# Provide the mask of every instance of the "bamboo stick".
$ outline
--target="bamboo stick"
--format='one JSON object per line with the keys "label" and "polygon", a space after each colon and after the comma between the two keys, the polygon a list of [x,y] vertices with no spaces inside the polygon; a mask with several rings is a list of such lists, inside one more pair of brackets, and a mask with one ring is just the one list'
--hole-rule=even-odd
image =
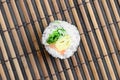
{"label": "bamboo stick", "polygon": [[46,28],[48,24],[47,23],[43,10],[41,4],[39,0],[35,0],[38,11],[40,16],[42,20],[43,26]]}
{"label": "bamboo stick", "polygon": [[[7,51],[6,53],[5,47],[3,43],[3,41],[1,35],[0,36],[0,42],[1,46],[0,44],[0,51],[1,49],[3,54],[4,52],[3,57],[5,61],[8,60]],[[5,63],[7,68],[9,71],[8,72],[10,76],[11,79],[14,80],[15,80],[15,79],[11,66],[9,61]],[[1,26],[1,22],[0,20],[0,24]],[[0,62],[1,64],[1,60]],[[3,74],[4,74],[4,73],[3,72]],[[4,78],[3,77],[3,79],[4,79]]]}
{"label": "bamboo stick", "polygon": [[[104,80],[108,80],[105,70],[103,64],[102,59],[99,57],[101,57],[99,51],[94,37],[92,32],[87,33],[89,34],[91,42],[92,42],[92,45],[97,59],[98,58],[99,58],[98,62],[102,75],[104,79]],[[79,7],[81,11],[83,17],[87,30],[88,31],[92,31],[91,28],[90,24],[88,20],[87,15],[86,13],[83,5],[80,5]],[[78,4],[82,4],[82,1],[78,1]]]}
{"label": "bamboo stick", "polygon": [[2,80],[7,80],[7,78],[4,71],[3,67],[1,63],[1,59],[0,61],[0,74],[2,78]]}
{"label": "bamboo stick", "polygon": [[[11,68],[11,65],[8,58],[8,56],[1,35],[0,35],[0,47],[2,51],[2,53],[5,53],[3,55],[4,60],[8,62],[5,62],[6,66],[8,70],[8,73],[9,73],[11,80],[15,80],[14,74],[13,74],[12,68]],[[8,61],[7,60],[8,60]]]}
{"label": "bamboo stick", "polygon": [[[52,15],[52,13],[49,6],[47,5],[49,5],[47,1],[45,2],[44,2],[46,6],[48,13],[48,15]],[[50,20],[53,21],[54,20],[53,16],[50,16]],[[69,62],[64,62],[67,63]],[[65,61],[67,61],[66,59]],[[69,75],[71,75],[70,73]],[[55,2],[54,1],[54,3],[55,3]],[[57,6],[56,5],[56,7],[57,7]],[[68,66],[68,65],[67,64],[67,66]]]}
{"label": "bamboo stick", "polygon": [[[102,38],[101,34],[99,29],[96,28],[98,28],[98,23],[97,25],[96,19],[94,14],[90,3],[88,3],[86,4],[90,15],[92,21],[95,29],[96,29],[95,31],[99,41],[101,47],[103,52],[103,55],[107,55],[107,51]],[[112,66],[108,56],[105,57],[105,58],[109,71],[112,78],[112,79],[116,79]],[[87,3],[89,0],[86,0]]]}
{"label": "bamboo stick", "polygon": [[[114,0],[110,0],[110,5],[111,3],[112,9],[113,11],[117,22],[119,22],[120,21],[120,17],[117,10]],[[120,23],[118,23],[119,29],[120,31]]]}
{"label": "bamboo stick", "polygon": [[[18,11],[17,10],[15,10],[15,8],[13,10],[15,14],[15,15],[17,18],[16,19],[18,23],[19,26],[22,26],[22,27],[20,27],[20,31],[23,38],[24,43],[27,50],[27,53],[32,53],[28,55],[30,59],[30,62],[32,65],[34,72],[36,75],[37,76],[38,70],[36,65],[36,63],[34,59],[32,52],[28,39],[27,38],[24,28],[23,28],[23,25],[21,21],[20,16],[18,15]],[[27,19],[25,15],[25,19]],[[24,7],[23,5],[22,7]],[[25,13],[25,11],[23,11]],[[15,6],[14,6],[15,7]]]}
{"label": "bamboo stick", "polygon": [[[52,13],[49,5],[48,0],[44,0],[44,2],[48,15],[52,15]],[[53,21],[54,21],[54,20],[53,16],[49,16],[50,20]]]}
{"label": "bamboo stick", "polygon": [[120,4],[120,0],[118,0],[119,6]]}
{"label": "bamboo stick", "polygon": [[[82,80],[82,77],[79,69],[77,64],[77,62],[74,55],[71,58],[73,62],[73,65],[76,66],[75,69],[78,79]],[[61,4],[63,8],[63,10],[66,10],[66,11],[64,11],[65,16],[66,17],[68,22],[70,22],[71,23],[71,20],[67,10],[67,9],[64,1],[61,1]],[[59,12],[57,16],[58,16],[58,19],[61,19],[62,21],[61,16],[59,11],[57,11],[59,9],[55,8],[56,9],[56,13]],[[55,5],[56,8],[57,6]],[[63,5],[62,4],[63,4]]]}
{"label": "bamboo stick", "polygon": [[[48,25],[46,20],[45,17],[42,7],[39,1],[40,0],[37,0],[35,1],[39,12],[39,14],[42,19],[42,22],[45,29],[47,26]],[[63,71],[61,64],[59,60],[60,59],[55,59],[56,64],[60,66],[57,66],[57,67],[59,71],[60,72],[62,73],[60,73],[61,79],[65,80],[65,76],[63,72],[60,71]],[[53,19],[52,16],[50,20]]]}
{"label": "bamboo stick", "polygon": [[[115,49],[114,48],[109,34],[107,28],[104,18],[100,9],[100,7],[97,0],[94,1],[94,2],[96,10],[97,10],[98,15],[100,19],[101,25],[104,26],[103,30],[108,44],[111,54],[113,51],[115,53]],[[118,60],[116,55],[117,54],[112,54],[112,57],[116,67],[119,77],[120,77],[120,69],[118,68],[120,68]]]}
{"label": "bamboo stick", "polygon": [[[12,43],[10,39],[10,37],[7,31],[5,32],[4,33],[5,37],[10,51],[11,55],[11,56],[13,59],[14,57],[13,62],[17,71],[18,75],[19,75],[19,79],[23,80],[23,76],[21,70],[17,59],[16,58],[16,56]],[[0,20],[2,28],[3,31],[7,30],[3,17],[1,11],[0,12],[0,16],[1,22]]]}
{"label": "bamboo stick", "polygon": [[[86,53],[89,61],[91,61],[90,64],[90,66],[91,68],[95,79],[99,80],[99,78],[95,67],[94,63],[92,59],[91,53],[89,49],[88,45],[86,41],[85,35],[83,35],[85,34],[81,35],[81,39],[85,48]],[[72,8],[73,18],[74,16],[75,21],[80,32],[80,34],[83,33],[83,28],[82,30],[81,23],[80,22],[75,8]],[[69,2],[71,5],[69,6],[74,7],[74,5],[70,3],[72,2],[73,4],[72,0],[71,1],[69,0]],[[94,75],[94,73],[95,73],[95,74]]]}
{"label": "bamboo stick", "polygon": [[71,20],[69,16],[69,14],[67,10],[67,8],[65,4],[64,0],[60,0],[60,5],[61,3],[64,13],[65,17],[68,22],[71,22]]}
{"label": "bamboo stick", "polygon": [[[77,62],[74,55],[71,57],[74,66],[77,66],[75,69],[78,79],[82,79],[82,77],[80,71],[77,65]],[[60,4],[61,3],[63,10],[66,10],[64,12],[67,21],[71,23],[71,20],[67,10],[67,8],[65,2],[63,0],[61,0]],[[61,16],[59,14],[58,17],[60,17],[61,18]],[[62,20],[62,19],[61,19]],[[71,79],[71,78],[70,79]]]}
{"label": "bamboo stick", "polygon": [[61,14],[60,13],[59,8],[57,4],[57,1],[56,0],[52,0],[53,5],[55,9],[55,10],[58,20],[62,20]]}
{"label": "bamboo stick", "polygon": [[[51,73],[54,74],[55,74],[55,76],[52,76],[56,79],[57,79],[54,69],[50,58],[48,54],[44,51],[45,53],[46,58],[49,66],[50,68]],[[28,6],[30,10],[30,12],[33,14],[31,14],[34,21],[38,19],[37,18],[33,8],[32,4],[30,0],[27,0]],[[42,33],[40,29],[40,27],[38,21],[37,21],[33,24],[35,24],[35,28],[36,28],[40,41],[42,38]]]}
{"label": "bamboo stick", "polygon": [[38,21],[35,20],[37,20],[37,18],[34,11],[32,4],[30,0],[27,0],[28,6],[30,10],[32,17],[33,21],[35,21],[37,22],[34,23],[39,37],[41,41],[42,35],[42,34]]}
{"label": "bamboo stick", "polygon": [[[113,24],[111,24],[110,27],[115,41],[116,45],[118,49],[119,51],[120,49],[120,43],[117,32],[116,33],[115,25]],[[113,23],[113,22],[109,9],[105,0],[102,0],[102,3],[107,17],[109,23]]]}
{"label": "bamboo stick", "polygon": [[[24,55],[24,53],[22,47],[20,43],[20,41],[17,34],[16,30],[14,30],[16,29],[12,30],[12,33],[17,46],[19,53],[19,55]],[[6,1],[3,5],[4,9],[5,7],[5,12],[7,15],[8,21],[10,25],[10,28],[15,28],[15,26],[12,19],[10,12],[6,3]],[[30,79],[31,80],[32,78],[30,71],[28,67],[28,65],[26,61],[25,56],[22,56],[21,59],[26,72],[28,79]],[[13,2],[15,1],[10,2],[12,3],[12,5],[16,4]],[[14,8],[13,7],[13,9],[14,9]]]}
{"label": "bamboo stick", "polygon": [[76,57],[73,55],[71,58],[73,62],[73,66],[75,67],[75,71],[78,78],[78,79],[83,80],[80,70],[77,63]]}
{"label": "bamboo stick", "polygon": [[[47,0],[44,0],[45,5],[48,13],[48,15],[52,15],[52,13],[50,9],[50,7]],[[69,77],[71,80],[74,79],[73,76],[72,71],[71,73],[71,69],[70,69],[68,70],[67,70]],[[71,67],[70,66],[69,63],[67,59],[65,59],[64,62],[66,66],[67,69]],[[53,16],[51,16],[49,17],[51,21],[55,21],[54,20]]]}
{"label": "bamboo stick", "polygon": [[[54,59],[56,60],[56,64],[60,66],[57,66],[60,73],[61,70],[63,72],[61,73],[60,74],[62,80],[63,80],[67,79],[65,77],[65,75],[63,71],[62,66],[59,60],[60,59]],[[58,7],[56,3],[56,0],[52,0],[53,5],[55,8],[55,12],[57,8],[58,13],[59,11]],[[51,19],[50,19],[51,21],[53,20]],[[60,14],[59,13],[59,15],[60,15]],[[57,14],[57,16],[58,16],[58,15]],[[61,20],[61,19],[60,18],[60,20]]]}
{"label": "bamboo stick", "polygon": [[[20,6],[23,12],[24,12],[23,14],[25,18],[26,23],[30,23],[30,24],[27,25],[28,30],[28,29],[32,38],[32,40],[34,42],[34,46],[35,46],[36,50],[41,50],[39,49],[38,43],[34,33],[35,34],[34,32],[31,23],[30,23],[30,20],[26,9],[24,4],[23,1],[20,2]],[[45,64],[43,60],[43,58],[40,51],[37,52],[37,54],[39,58],[39,61],[40,61],[41,67],[43,71],[44,77],[47,77],[48,76],[48,73],[44,63]],[[37,68],[35,62],[33,62],[34,63],[33,66],[35,66],[33,68],[35,72],[39,70]],[[30,59],[32,63],[32,59]],[[36,73],[37,74],[38,72]],[[33,57],[31,56],[31,57]],[[19,20],[18,20],[19,21]],[[21,25],[21,24],[20,25]],[[35,67],[35,68],[34,68]],[[36,69],[37,69],[37,70]]]}
{"label": "bamboo stick", "polygon": [[80,61],[82,65],[83,70],[85,74],[87,80],[91,80],[91,78],[88,71],[85,60],[84,59],[83,53],[81,52],[81,48],[78,48],[78,55],[80,59]]}
{"label": "bamboo stick", "polygon": [[[48,14],[48,15],[52,15],[52,14],[49,4],[47,0],[44,0],[45,6],[47,10]],[[71,72],[71,69],[68,70],[67,71],[69,75],[70,79],[73,79],[73,76]],[[69,64],[67,60],[64,60],[67,70],[69,67]],[[54,20],[53,16],[48,17],[50,18],[50,21],[54,21]]]}

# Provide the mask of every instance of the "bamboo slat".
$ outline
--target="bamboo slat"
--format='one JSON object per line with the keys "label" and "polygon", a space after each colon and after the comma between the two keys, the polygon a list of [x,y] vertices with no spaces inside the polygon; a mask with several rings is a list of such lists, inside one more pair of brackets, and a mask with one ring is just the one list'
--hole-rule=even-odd
{"label": "bamboo slat", "polygon": [[[99,29],[96,28],[98,28],[98,25],[95,18],[91,5],[89,2],[89,0],[84,1],[89,3],[86,4],[91,18],[93,24],[95,29],[96,29],[95,31],[97,35],[99,41],[102,49],[103,50],[103,54],[106,55],[107,55],[107,50],[106,49],[101,35]],[[116,79],[115,76],[115,75],[112,68],[109,58],[106,56],[105,58],[106,62],[109,67],[108,68],[112,77],[112,79]]]}
{"label": "bamboo slat", "polygon": [[[20,43],[20,41],[17,34],[16,30],[14,30],[16,29],[12,30],[13,36],[15,40],[17,46],[19,50],[17,51],[19,51],[19,55],[24,55],[24,53],[22,47]],[[13,26],[15,26],[13,22],[12,18],[9,11],[7,4],[4,3],[3,6],[5,9],[5,11],[7,15],[8,21],[10,25],[10,28],[16,28]],[[25,56],[22,56],[21,58],[26,72],[27,74],[28,79],[32,79],[32,77],[30,71],[28,67],[28,65],[26,61]],[[13,4],[14,6],[14,2],[12,2]]]}
{"label": "bamboo slat", "polygon": [[[97,1],[94,1],[95,5],[97,9],[98,13],[102,26],[104,26],[103,30],[104,28],[104,34],[105,32],[106,39],[108,43],[109,49],[110,47],[110,52],[113,53],[115,52],[115,49],[114,48],[111,40],[107,29],[106,24],[104,20],[103,16],[98,3]],[[118,59],[117,61],[117,57],[114,53],[112,56],[115,64],[116,66],[116,68],[118,72],[119,75],[120,73],[120,72],[118,68],[120,67],[119,64]]]}
{"label": "bamboo slat", "polygon": [[[72,9],[72,10],[74,18],[75,18],[77,26],[80,27],[81,27],[81,24],[77,24],[80,23],[78,18],[77,15],[75,8]],[[96,69],[94,66],[94,62],[91,62],[91,64],[90,62],[91,68],[93,72],[94,73],[96,73],[96,74],[94,74],[93,74],[96,80],[97,78],[98,80],[98,73],[97,75]],[[89,54],[88,55],[88,59],[89,57],[91,61],[92,59],[92,57],[90,57],[90,53],[91,54],[89,50],[90,49],[86,50],[87,53],[87,50]],[[69,1],[71,7],[74,7],[74,5],[72,1]],[[89,46],[85,43],[82,44],[86,44],[85,47]],[[85,41],[86,41],[85,37],[84,40]],[[84,38],[84,35],[83,36]]]}
{"label": "bamboo slat", "polygon": [[[99,51],[98,50],[97,43],[96,45],[95,39],[92,32],[87,33],[89,34],[91,41],[92,45],[94,45],[93,48],[95,52],[97,58],[99,58],[98,62],[100,67],[101,71],[102,74],[104,79],[107,80],[107,78],[105,70],[103,66],[102,60],[101,60]],[[89,22],[84,8],[83,5],[80,5],[81,12],[84,17],[83,18],[87,27],[87,31],[91,31],[91,27]],[[81,1],[77,2],[80,4],[81,4]]]}
{"label": "bamboo slat", "polygon": [[[119,22],[120,20],[120,18],[115,4],[114,0],[110,0],[111,5],[115,16],[117,22]],[[118,23],[119,27],[120,30],[120,23]]]}
{"label": "bamboo slat", "polygon": [[[0,79],[5,80],[9,79],[12,80],[67,80],[119,80],[120,78],[120,33],[120,13],[119,9],[120,4],[120,0],[1,0],[0,3],[0,59]],[[63,20],[75,25],[78,29],[81,39],[80,44],[77,50],[74,55],[67,59],[62,60],[58,58],[54,58],[49,55],[42,44],[42,34],[44,30],[49,24],[51,22],[55,20]]]}
{"label": "bamboo slat", "polygon": [[15,78],[10,64],[7,54],[3,41],[1,37],[1,34],[0,36],[0,44],[2,45],[0,45],[2,53],[5,53],[3,54],[4,60],[5,61],[9,61],[7,62],[6,63],[7,69],[9,70],[8,73],[9,71],[10,77],[11,79],[14,80],[15,80]]}
{"label": "bamboo slat", "polygon": [[0,64],[0,74],[2,78],[2,79],[7,80],[6,77],[2,64]]}
{"label": "bamboo slat", "polygon": [[[19,75],[19,79],[22,79],[23,80],[23,76],[19,65],[18,63],[18,59],[17,61],[16,56],[13,46],[11,42],[10,37],[7,31],[5,32],[4,33],[6,40],[7,38],[7,43],[9,47],[11,54],[12,59],[13,58],[16,58],[14,60],[13,60],[18,74]],[[7,30],[3,17],[1,12],[0,10],[0,14],[1,22],[0,20],[2,27],[3,30]]]}
{"label": "bamboo slat", "polygon": [[[112,24],[110,26],[113,36],[115,40],[116,45],[119,51],[120,49],[120,44],[119,46],[120,42],[118,36],[118,34],[116,32],[115,26],[116,25]],[[102,3],[105,10],[106,15],[108,19],[109,23],[113,23],[113,21],[109,10],[105,0],[102,0]]]}

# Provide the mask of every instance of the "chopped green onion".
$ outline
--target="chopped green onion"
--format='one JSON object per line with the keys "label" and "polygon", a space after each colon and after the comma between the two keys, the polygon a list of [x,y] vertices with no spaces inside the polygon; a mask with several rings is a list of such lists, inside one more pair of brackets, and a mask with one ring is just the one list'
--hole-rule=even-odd
{"label": "chopped green onion", "polygon": [[53,34],[50,34],[47,40],[47,43],[50,44],[56,42],[60,37],[64,36],[66,31],[62,28],[60,28],[56,29],[56,30],[51,33]]}

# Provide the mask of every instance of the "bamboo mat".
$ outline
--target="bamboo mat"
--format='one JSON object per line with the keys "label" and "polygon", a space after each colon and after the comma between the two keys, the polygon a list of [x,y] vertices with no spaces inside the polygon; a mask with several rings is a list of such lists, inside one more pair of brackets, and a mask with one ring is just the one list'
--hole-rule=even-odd
{"label": "bamboo mat", "polygon": [[[120,0],[64,0],[0,0],[0,56],[0,80],[19,80],[55,80],[120,80]],[[77,26],[81,36],[81,40],[77,52],[71,57],[67,59],[63,60],[58,59],[54,58],[48,54],[44,47],[41,43],[41,39],[43,31],[48,24],[55,20],[61,20],[66,21],[73,24]]]}

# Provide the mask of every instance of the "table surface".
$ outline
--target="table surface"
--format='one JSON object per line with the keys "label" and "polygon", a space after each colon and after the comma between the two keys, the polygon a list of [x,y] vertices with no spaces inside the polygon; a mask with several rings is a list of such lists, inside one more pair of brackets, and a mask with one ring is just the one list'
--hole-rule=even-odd
{"label": "table surface", "polygon": [[[64,0],[0,0],[0,56],[0,80],[34,80],[67,80],[104,80],[120,80],[120,0]],[[42,33],[47,25],[54,20],[63,20],[75,25],[78,29],[80,33],[81,39],[80,44],[77,51],[75,52],[73,56],[67,59],[62,60],[54,58],[48,54],[41,42]]]}

